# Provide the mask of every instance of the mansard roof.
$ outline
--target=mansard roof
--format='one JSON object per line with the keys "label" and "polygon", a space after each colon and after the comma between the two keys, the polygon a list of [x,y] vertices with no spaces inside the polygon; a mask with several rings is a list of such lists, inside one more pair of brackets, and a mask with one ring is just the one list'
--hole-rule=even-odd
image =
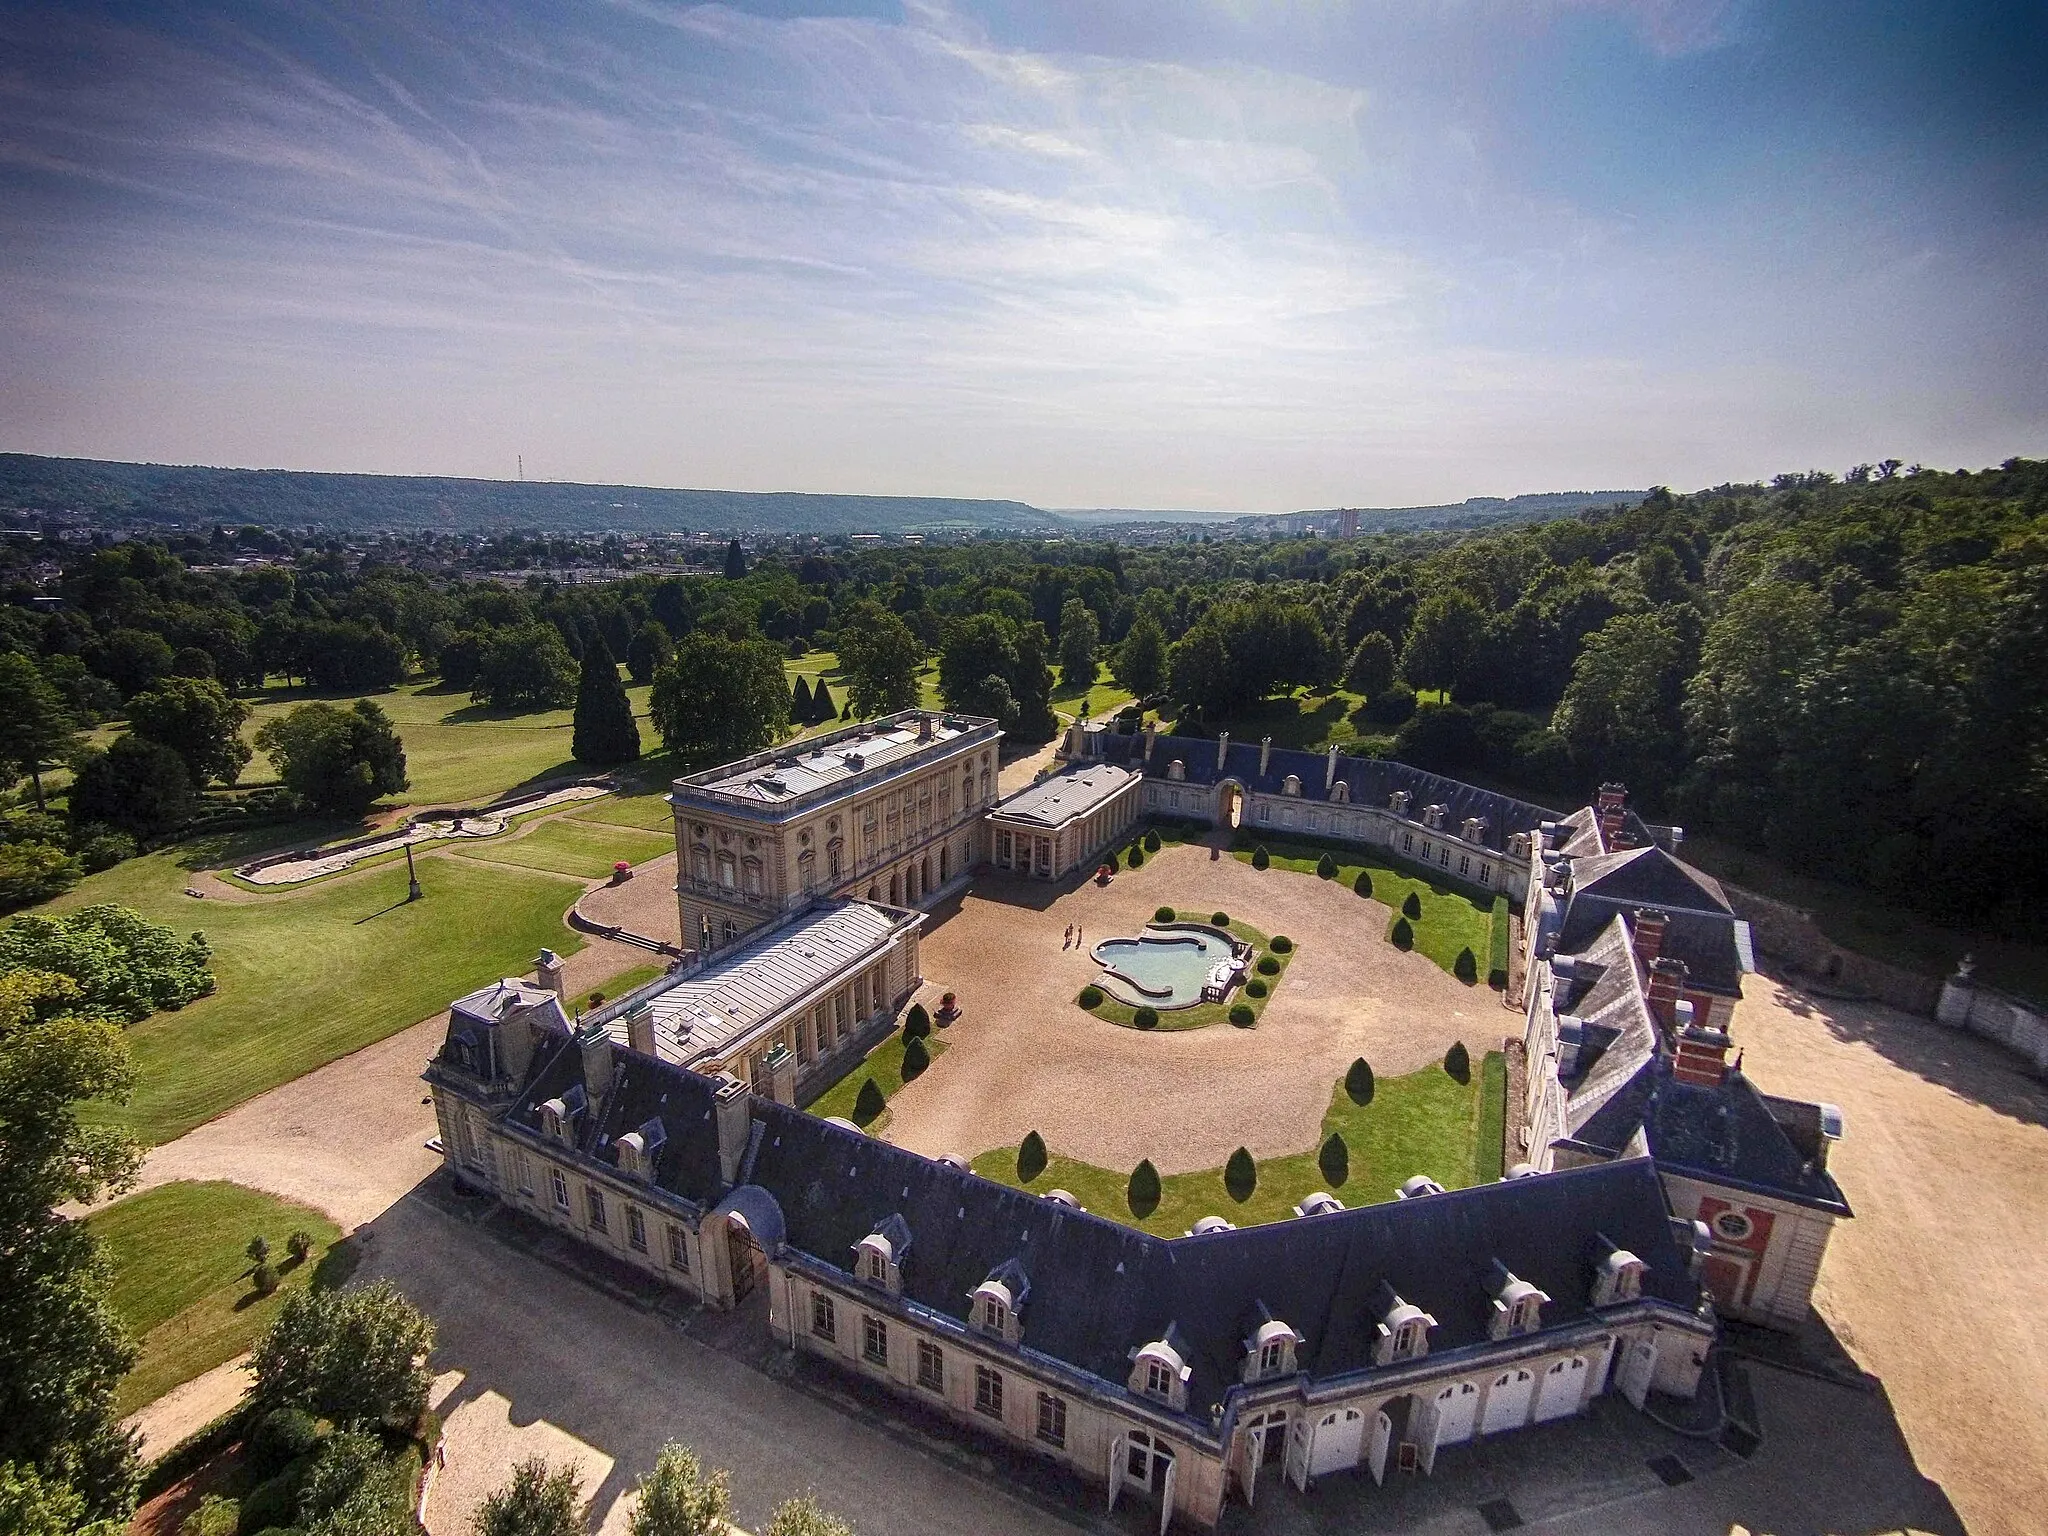
{"label": "mansard roof", "polygon": [[1686,962],[1689,986],[1718,995],[1740,997],[1741,977],[1756,968],[1747,924],[1735,916],[1722,888],[1713,878],[1654,846],[1587,856],[1571,861],[1571,889],[1566,899],[1555,948],[1562,953],[1578,953],[1618,915],[1633,916],[1642,909],[1658,909],[1668,918],[1659,953]]}
{"label": "mansard roof", "polygon": [[1127,1378],[1129,1352],[1178,1325],[1192,1370],[1188,1412],[1201,1418],[1241,1376],[1245,1323],[1262,1306],[1303,1335],[1297,1359],[1316,1378],[1372,1369],[1373,1295],[1384,1283],[1438,1319],[1431,1353],[1489,1343],[1487,1277],[1497,1260],[1557,1299],[1546,1320],[1566,1323],[1587,1313],[1598,1233],[1638,1254],[1648,1266],[1644,1293],[1690,1312],[1699,1292],[1672,1237],[1662,1186],[1648,1160],[1628,1160],[1199,1237],[1163,1239],[1012,1189],[778,1105],[756,1102],[766,1126],[747,1177],[782,1204],[790,1244],[813,1262],[845,1271],[852,1248],[887,1215],[900,1214],[918,1237],[902,1271],[906,1300],[964,1322],[969,1294],[996,1266],[1013,1259],[1030,1278],[1033,1299],[1026,1346],[1116,1388]]}
{"label": "mansard roof", "polygon": [[1721,885],[1711,876],[1653,845],[1605,853],[1589,854],[1572,860],[1574,894],[1585,892],[1615,902],[1732,914],[1733,910]]}
{"label": "mansard roof", "polygon": [[[1552,994],[1557,1013],[1581,1019],[1586,1038],[1565,1085],[1567,1127],[1574,1133],[1640,1073],[1659,1053],[1659,1030],[1650,1015],[1635,966],[1631,936],[1622,920],[1615,916],[1588,949],[1572,959],[1579,976]],[[1584,975],[1588,968],[1598,971],[1589,982]]]}
{"label": "mansard roof", "polygon": [[1446,807],[1444,830],[1457,835],[1468,818],[1483,818],[1487,824],[1480,843],[1503,852],[1509,835],[1532,831],[1557,813],[1392,760],[1339,755],[1333,784],[1326,788],[1327,754],[1275,747],[1270,753],[1264,773],[1260,771],[1261,744],[1232,740],[1219,768],[1217,739],[1162,734],[1155,738],[1147,759],[1143,733],[1103,736],[1104,758],[1141,770],[1147,779],[1165,780],[1170,762],[1182,761],[1187,783],[1207,786],[1234,779],[1250,793],[1279,796],[1289,775],[1299,779],[1301,800],[1326,801],[1333,798],[1334,782],[1347,784],[1349,803],[1389,811],[1389,796],[1403,789],[1411,795],[1406,817],[1419,823],[1426,806],[1440,804]]}

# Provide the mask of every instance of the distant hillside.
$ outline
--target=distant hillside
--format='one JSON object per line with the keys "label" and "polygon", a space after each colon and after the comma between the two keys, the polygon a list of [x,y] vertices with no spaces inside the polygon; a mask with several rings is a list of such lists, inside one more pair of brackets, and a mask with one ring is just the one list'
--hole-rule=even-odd
{"label": "distant hillside", "polygon": [[204,526],[219,523],[297,527],[471,530],[505,528],[585,532],[600,530],[855,533],[954,529],[1051,530],[1062,520],[1021,502],[940,498],[749,492],[148,465],[0,453],[0,513],[75,513],[107,520]]}

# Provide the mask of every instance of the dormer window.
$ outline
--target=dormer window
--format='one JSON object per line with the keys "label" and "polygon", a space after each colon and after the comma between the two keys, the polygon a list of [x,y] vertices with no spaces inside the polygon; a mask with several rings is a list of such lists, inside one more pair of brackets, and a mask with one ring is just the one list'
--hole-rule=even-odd
{"label": "dormer window", "polygon": [[1348,781],[1338,780],[1331,786],[1331,799],[1338,804],[1348,803],[1350,798],[1350,787]]}
{"label": "dormer window", "polygon": [[1375,1364],[1385,1365],[1420,1359],[1428,1353],[1428,1331],[1437,1324],[1434,1317],[1402,1299],[1391,1287],[1383,1282],[1376,1297],[1379,1315],[1373,1352]]}
{"label": "dormer window", "polygon": [[1167,778],[1171,781],[1183,781],[1186,777],[1186,771],[1185,762],[1180,759],[1173,759],[1168,763]]}
{"label": "dormer window", "polygon": [[1127,1383],[1131,1391],[1160,1402],[1177,1411],[1186,1410],[1188,1384],[1192,1371],[1186,1362],[1184,1350],[1177,1326],[1169,1326],[1166,1337],[1151,1342],[1132,1352],[1133,1368]]}
{"label": "dormer window", "polygon": [[1596,1308],[1620,1304],[1638,1299],[1641,1295],[1645,1264],[1641,1259],[1628,1250],[1617,1247],[1602,1237],[1600,1244],[1602,1251],[1596,1263],[1590,1304]]}
{"label": "dormer window", "polygon": [[1270,1375],[1282,1369],[1286,1351],[1284,1343],[1276,1341],[1262,1346],[1259,1363],[1261,1375]]}
{"label": "dormer window", "polygon": [[1516,1276],[1497,1260],[1492,1266],[1487,1285],[1491,1298],[1488,1332],[1492,1339],[1501,1340],[1535,1331],[1541,1327],[1541,1306],[1551,1298],[1532,1284]]}
{"label": "dormer window", "polygon": [[906,1258],[911,1240],[910,1228],[900,1215],[891,1215],[857,1245],[854,1251],[854,1273],[859,1279],[886,1289],[893,1294],[900,1294],[902,1286],[902,1265]]}
{"label": "dormer window", "polygon": [[1288,1324],[1272,1318],[1262,1302],[1255,1310],[1259,1325],[1242,1341],[1246,1352],[1243,1379],[1249,1383],[1292,1373],[1295,1367],[1295,1351],[1302,1338]]}
{"label": "dormer window", "polygon": [[1173,1382],[1173,1374],[1169,1366],[1160,1360],[1154,1359],[1146,1361],[1146,1390],[1150,1395],[1164,1399],[1170,1395]]}
{"label": "dormer window", "polygon": [[979,1321],[983,1328],[991,1332],[1002,1333],[1007,1326],[1008,1310],[996,1297],[983,1297]]}
{"label": "dormer window", "polygon": [[886,1254],[880,1251],[870,1251],[865,1256],[865,1278],[877,1283],[886,1284],[889,1264]]}
{"label": "dormer window", "polygon": [[1002,1264],[968,1295],[968,1323],[974,1330],[1007,1343],[1019,1343],[1021,1338],[1021,1314],[1028,1300],[1031,1283],[1020,1262],[1013,1259]]}
{"label": "dormer window", "polygon": [[1301,781],[1298,776],[1290,774],[1283,779],[1282,790],[1284,795],[1298,797],[1301,792]]}

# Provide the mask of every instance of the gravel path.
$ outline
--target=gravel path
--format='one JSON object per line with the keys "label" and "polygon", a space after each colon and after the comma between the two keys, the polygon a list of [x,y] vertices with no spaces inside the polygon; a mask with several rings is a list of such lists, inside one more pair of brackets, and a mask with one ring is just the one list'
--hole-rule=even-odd
{"label": "gravel path", "polygon": [[[1287,871],[1262,871],[1203,846],[1171,845],[1103,890],[1088,882],[1075,889],[985,875],[965,898],[936,914],[920,945],[927,1007],[945,990],[957,991],[965,1016],[948,1029],[944,1062],[892,1099],[887,1139],[924,1153],[976,1155],[1038,1129],[1054,1150],[1117,1169],[1149,1156],[1164,1173],[1216,1167],[1240,1144],[1262,1157],[1312,1148],[1335,1081],[1362,1054],[1381,1075],[1399,1075],[1441,1059],[1452,1040],[1463,1039],[1475,1055],[1494,1048],[1520,1024],[1486,987],[1465,987],[1419,954],[1398,952],[1383,939],[1390,910],[1338,884]],[[1081,1011],[1072,999],[1099,972],[1087,951],[1100,938],[1137,932],[1160,905],[1225,911],[1264,932],[1291,936],[1301,948],[1254,1031],[1223,1024],[1189,1032],[1145,1033],[1105,1023]],[[1084,943],[1063,951],[1062,932],[1077,921]]]}

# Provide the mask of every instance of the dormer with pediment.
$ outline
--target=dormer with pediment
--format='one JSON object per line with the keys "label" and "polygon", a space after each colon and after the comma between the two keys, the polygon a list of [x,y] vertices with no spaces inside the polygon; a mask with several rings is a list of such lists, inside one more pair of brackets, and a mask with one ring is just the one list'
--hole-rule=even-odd
{"label": "dormer with pediment", "polygon": [[1637,1300],[1642,1295],[1642,1284],[1646,1266],[1638,1256],[1601,1235],[1596,1240],[1593,1277],[1589,1302],[1595,1309]]}
{"label": "dormer with pediment", "polygon": [[854,1247],[854,1273],[859,1280],[880,1287],[895,1296],[902,1293],[902,1267],[913,1239],[910,1228],[901,1215],[890,1215]]}
{"label": "dormer with pediment", "polygon": [[998,1267],[968,1295],[969,1310],[968,1325],[976,1332],[1012,1345],[1021,1343],[1022,1313],[1030,1294],[1030,1279],[1017,1259],[1011,1259]]}
{"label": "dormer with pediment", "polygon": [[1552,1298],[1529,1282],[1521,1279],[1496,1259],[1488,1274],[1487,1287],[1490,1297],[1488,1320],[1488,1336],[1497,1341],[1533,1332],[1542,1326],[1541,1307]]}
{"label": "dormer with pediment", "polygon": [[1297,1369],[1296,1350],[1306,1339],[1288,1324],[1273,1317],[1264,1302],[1255,1303],[1249,1330],[1242,1340],[1244,1355],[1240,1379],[1247,1384],[1292,1375]]}
{"label": "dormer with pediment", "polygon": [[1163,1336],[1131,1351],[1132,1368],[1126,1383],[1133,1394],[1161,1404],[1176,1412],[1186,1412],[1192,1368],[1188,1359],[1191,1351],[1177,1324],[1170,1324]]}
{"label": "dormer with pediment", "polygon": [[1383,1281],[1375,1294],[1373,1308],[1377,1318],[1372,1354],[1375,1364],[1383,1366],[1421,1359],[1428,1354],[1428,1332],[1438,1324],[1435,1318],[1402,1298],[1391,1285]]}

